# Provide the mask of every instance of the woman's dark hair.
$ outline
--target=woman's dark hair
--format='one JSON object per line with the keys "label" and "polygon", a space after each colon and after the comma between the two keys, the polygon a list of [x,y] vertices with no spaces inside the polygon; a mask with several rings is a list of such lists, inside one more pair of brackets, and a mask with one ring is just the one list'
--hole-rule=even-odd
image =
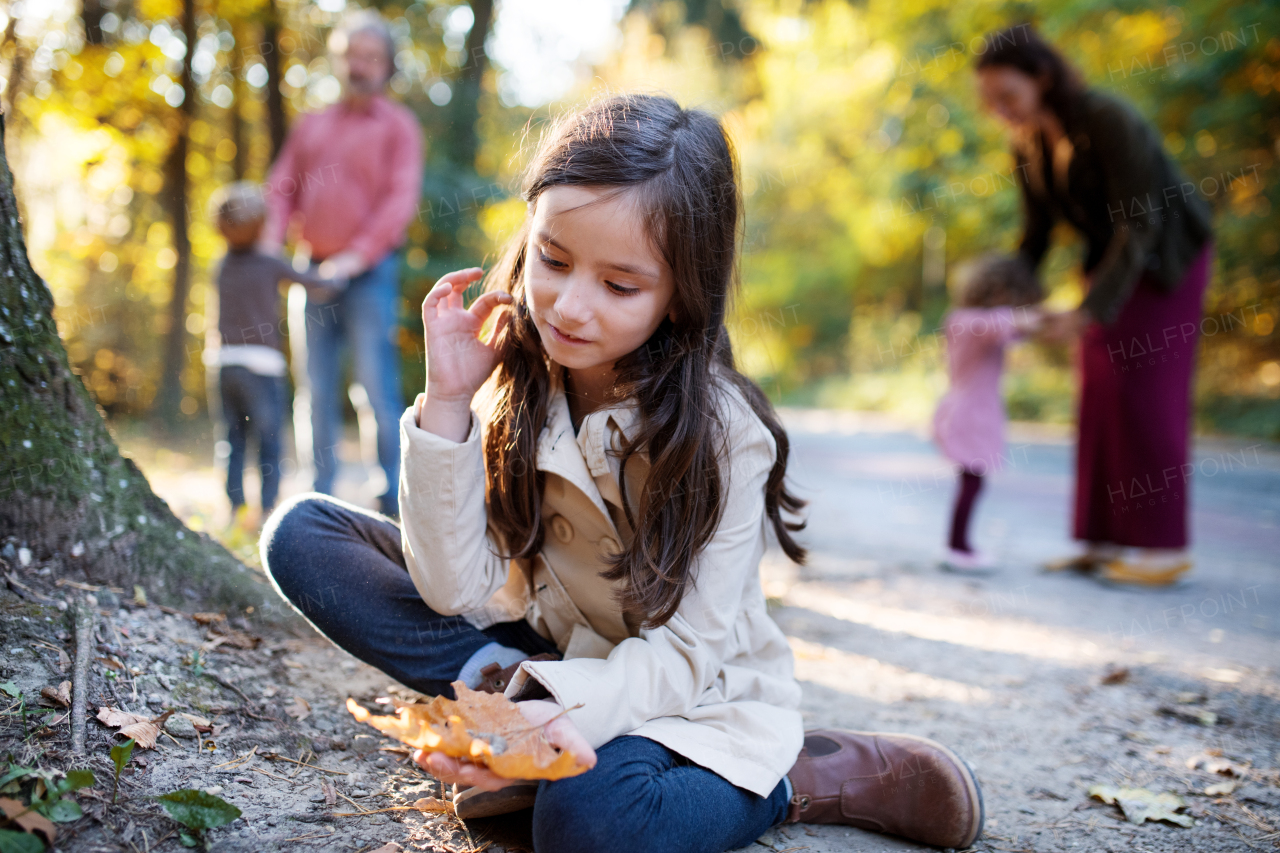
{"label": "woman's dark hair", "polygon": [[1070,127],[1079,100],[1086,89],[1079,74],[1053,45],[1041,37],[1030,23],[1021,23],[985,36],[985,50],[975,58],[975,70],[1002,66],[1014,68],[1031,77],[1046,79],[1048,84],[1042,96],[1044,102],[1066,127]]}
{"label": "woman's dark hair", "polygon": [[957,306],[987,308],[1001,306],[1019,307],[1039,303],[1044,297],[1042,286],[1029,264],[1022,257],[996,254],[985,254],[959,264],[954,274],[956,288],[955,299]]}
{"label": "woman's dark hair", "polygon": [[[640,426],[633,442],[621,450],[623,510],[634,534],[630,547],[605,558],[611,567],[602,576],[620,581],[619,606],[649,628],[672,618],[693,578],[694,560],[717,530],[726,496],[720,463],[728,453],[723,407],[712,367],[718,364],[773,436],[778,454],[765,486],[765,507],[781,547],[791,560],[803,563],[805,552],[790,535],[806,525],[783,520],[782,511],[796,513],[806,504],[784,488],[789,440],[764,392],[736,370],[725,321],[729,300],[736,287],[740,206],[733,149],[718,120],[703,111],[683,109],[668,97],[619,95],[605,98],[561,120],[546,134],[525,176],[522,195],[532,209],[541,194],[556,185],[612,188],[634,195],[656,248],[674,276],[676,319],[664,318],[648,342],[616,362],[615,400],[636,399]],[[544,474],[535,467],[537,440],[547,416],[550,376],[540,337],[527,306],[524,268],[531,216],[527,216],[486,283],[486,289],[507,291],[514,296],[511,319],[503,333],[501,361],[483,390],[488,428],[485,443],[489,519],[504,539],[508,558],[530,558],[542,548],[544,533],[541,509]],[[633,508],[626,486],[626,464],[639,452],[647,454],[651,467]]]}

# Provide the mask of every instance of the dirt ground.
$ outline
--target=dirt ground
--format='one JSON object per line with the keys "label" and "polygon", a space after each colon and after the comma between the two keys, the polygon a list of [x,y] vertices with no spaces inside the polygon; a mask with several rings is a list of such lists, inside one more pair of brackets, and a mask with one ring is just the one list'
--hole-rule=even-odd
{"label": "dirt ground", "polygon": [[[951,494],[950,471],[921,435],[870,417],[793,410],[784,414],[795,452],[792,476],[810,506],[809,564],[800,568],[772,555],[761,568],[776,618],[794,645],[807,725],[908,732],[945,741],[974,764],[984,790],[988,823],[974,851],[1240,851],[1280,849],[1280,557],[1280,450],[1244,440],[1204,440],[1197,444],[1193,482],[1195,571],[1178,587],[1153,591],[1109,587],[1087,578],[1042,573],[1037,565],[1066,551],[1071,449],[1066,437],[1044,429],[1014,428],[1010,443],[1013,465],[990,482],[979,509],[976,540],[1000,559],[1000,571],[982,580],[939,573],[934,564]],[[0,543],[0,555],[16,583],[0,591],[0,679],[29,697],[61,682],[75,643],[65,603],[93,593],[100,613],[89,704],[151,715],[174,709],[154,750],[136,750],[120,781],[121,804],[110,805],[112,729],[90,720],[85,760],[72,761],[66,711],[58,706],[21,716],[18,701],[2,695],[0,754],[24,766],[93,768],[99,784],[76,795],[86,817],[59,826],[57,850],[181,850],[176,826],[149,797],[184,787],[207,790],[239,807],[242,817],[207,834],[211,850],[427,851],[528,850],[528,813],[463,825],[451,816],[414,811],[409,803],[444,792],[406,759],[405,750],[352,719],[343,706],[348,695],[370,703],[409,693],[302,627],[292,632],[262,629],[261,608],[206,626],[189,615],[134,603],[132,592],[57,586],[43,568]],[[158,449],[125,437],[124,444],[178,514],[205,529],[220,530],[227,521],[213,455],[204,447]],[[821,852],[923,850],[907,842],[842,827],[788,825],[766,834],[752,849]],[[1141,788],[1180,796],[1194,825],[1127,822],[1118,808],[1088,796],[1092,785]],[[338,496],[368,504],[377,487],[365,465],[346,468]],[[291,477],[285,491],[298,491],[303,478]]]}

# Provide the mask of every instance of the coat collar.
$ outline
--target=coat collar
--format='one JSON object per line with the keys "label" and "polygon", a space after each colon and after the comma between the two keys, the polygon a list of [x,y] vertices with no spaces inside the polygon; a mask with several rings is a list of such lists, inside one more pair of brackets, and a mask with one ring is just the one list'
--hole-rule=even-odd
{"label": "coat collar", "polygon": [[622,400],[593,411],[584,418],[575,437],[564,386],[562,365],[549,359],[548,366],[550,378],[547,421],[539,438],[537,453],[537,469],[559,475],[580,489],[612,525],[612,520],[605,501],[621,508],[621,496],[619,490],[619,461],[607,451],[620,450],[624,441],[632,441],[639,424],[639,415],[634,399]]}

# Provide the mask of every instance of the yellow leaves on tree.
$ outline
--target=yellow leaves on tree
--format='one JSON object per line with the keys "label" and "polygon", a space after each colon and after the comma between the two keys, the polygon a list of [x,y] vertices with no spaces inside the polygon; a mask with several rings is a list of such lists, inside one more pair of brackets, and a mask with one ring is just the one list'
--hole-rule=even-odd
{"label": "yellow leaves on tree", "polygon": [[578,775],[589,769],[568,752],[561,752],[546,739],[541,726],[531,726],[515,704],[502,695],[473,691],[459,681],[452,684],[458,700],[437,697],[425,704],[401,705],[396,716],[375,716],[349,698],[346,706],[358,721],[365,722],[412,747],[442,753],[487,767],[498,776],[514,779],[559,779]]}

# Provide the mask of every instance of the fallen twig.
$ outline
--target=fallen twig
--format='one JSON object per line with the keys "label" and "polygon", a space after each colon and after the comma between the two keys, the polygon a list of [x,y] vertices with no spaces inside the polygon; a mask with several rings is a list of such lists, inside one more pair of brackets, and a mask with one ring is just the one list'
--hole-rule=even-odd
{"label": "fallen twig", "polygon": [[224,687],[233,691],[246,703],[250,702],[249,697],[233,684],[214,672],[206,671],[202,674]]}
{"label": "fallen twig", "polygon": [[285,842],[289,842],[312,839],[327,838],[338,832],[336,829],[332,829],[330,833],[326,834],[316,834],[294,837],[285,839]]}
{"label": "fallen twig", "polygon": [[264,753],[262,757],[268,760],[282,760],[296,764],[305,767],[336,775],[349,775],[346,772],[327,769],[316,765],[282,756],[277,753]]}
{"label": "fallen twig", "polygon": [[251,770],[281,781],[292,784],[293,780],[273,774],[260,768],[249,768]]}
{"label": "fallen twig", "polygon": [[76,653],[73,672],[72,737],[72,754],[81,757],[85,750],[85,745],[88,681],[88,673],[94,642],[93,637],[96,614],[96,601],[78,597],[75,606]]}
{"label": "fallen twig", "polygon": [[34,590],[17,580],[16,576],[11,572],[5,573],[5,580],[8,587],[22,598],[32,599],[49,604],[57,604],[56,600],[50,597],[44,595]]}
{"label": "fallen twig", "polygon": [[215,769],[220,768],[224,768],[233,769],[252,759],[257,754],[258,745],[255,745],[250,751],[236,758],[221,764],[215,765]]}

